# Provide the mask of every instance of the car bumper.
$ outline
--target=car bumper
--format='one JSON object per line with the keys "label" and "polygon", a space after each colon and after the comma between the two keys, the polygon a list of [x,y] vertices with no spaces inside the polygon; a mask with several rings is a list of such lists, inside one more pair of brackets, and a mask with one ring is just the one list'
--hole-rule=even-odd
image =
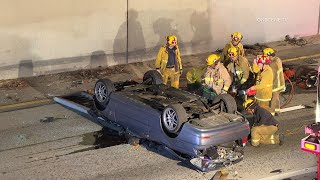
{"label": "car bumper", "polygon": [[217,146],[222,144],[236,141],[245,138],[249,135],[250,131],[249,123],[247,121],[243,122],[233,122],[223,125],[218,126],[214,128],[207,129],[203,128],[198,128],[188,123],[185,123],[176,139],[174,146],[170,146],[176,148],[174,149],[189,155],[197,156],[200,151],[204,150],[213,146]]}

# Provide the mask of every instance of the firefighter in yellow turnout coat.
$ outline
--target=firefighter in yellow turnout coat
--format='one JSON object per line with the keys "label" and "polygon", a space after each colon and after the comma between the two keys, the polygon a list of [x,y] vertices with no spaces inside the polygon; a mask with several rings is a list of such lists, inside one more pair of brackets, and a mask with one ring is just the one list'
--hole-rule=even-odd
{"label": "firefighter in yellow turnout coat", "polygon": [[232,84],[234,84],[237,86],[242,85],[247,82],[248,79],[252,70],[248,60],[246,58],[239,55],[236,48],[234,47],[232,47],[228,49],[228,55],[232,61],[227,65],[227,68],[230,73],[232,76]]}
{"label": "firefighter in yellow turnout coat", "polygon": [[258,74],[257,78],[256,79],[256,84],[248,89],[247,91],[254,90],[258,91],[257,92],[255,96],[255,98],[257,101],[258,105],[270,111],[270,102],[272,97],[273,79],[273,74],[272,70],[269,65],[272,61],[265,56],[262,56],[257,59],[254,59],[253,67],[253,71]]}
{"label": "firefighter in yellow turnout coat", "polygon": [[162,75],[164,84],[167,84],[168,80],[169,78],[171,82],[171,86],[175,88],[179,88],[179,82],[182,71],[182,64],[180,55],[180,51],[177,44],[177,37],[173,35],[171,35],[166,37],[167,41],[167,44],[161,47],[156,58],[155,65],[156,69],[159,70]]}
{"label": "firefighter in yellow turnout coat", "polygon": [[206,86],[213,89],[216,93],[218,95],[222,93],[227,93],[228,90],[231,84],[231,78],[227,70],[220,61],[220,56],[216,54],[211,54],[207,59],[207,72],[206,70],[204,81],[205,79],[205,86]]}
{"label": "firefighter in yellow turnout coat", "polygon": [[225,45],[225,46],[222,53],[221,62],[222,63],[226,66],[230,63],[230,59],[228,55],[228,50],[232,47],[236,48],[237,54],[240,56],[244,57],[245,55],[244,49],[242,43],[241,45],[241,41],[243,38],[242,34],[239,32],[235,32],[231,34],[231,42]]}
{"label": "firefighter in yellow turnout coat", "polygon": [[284,91],[285,91],[285,81],[284,77],[283,70],[282,62],[280,58],[275,56],[275,51],[271,48],[267,48],[263,50],[263,53],[264,55],[269,57],[271,61],[271,62],[270,66],[273,72],[273,84],[272,97],[270,110],[272,115],[275,115],[275,113],[280,113],[280,93]]}

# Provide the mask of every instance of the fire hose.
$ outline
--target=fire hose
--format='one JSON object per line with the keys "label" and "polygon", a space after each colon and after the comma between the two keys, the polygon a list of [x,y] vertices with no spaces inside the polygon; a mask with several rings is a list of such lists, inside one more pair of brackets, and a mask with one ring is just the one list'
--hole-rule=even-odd
{"label": "fire hose", "polygon": [[287,99],[281,104],[280,108],[283,108],[289,104],[293,98],[295,93],[294,92],[294,87],[292,82],[288,76],[287,77],[286,73],[284,73],[284,77],[285,81],[288,81],[290,85],[291,91],[289,91],[289,94]]}

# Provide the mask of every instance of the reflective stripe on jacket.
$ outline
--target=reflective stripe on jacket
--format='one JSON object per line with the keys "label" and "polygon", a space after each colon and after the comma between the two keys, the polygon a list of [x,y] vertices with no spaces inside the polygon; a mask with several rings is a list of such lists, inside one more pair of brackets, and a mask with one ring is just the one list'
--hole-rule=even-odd
{"label": "reflective stripe on jacket", "polygon": [[257,90],[257,92],[255,96],[256,99],[262,101],[270,101],[272,97],[273,78],[273,74],[272,70],[269,65],[264,65],[264,68],[260,73],[257,78],[256,84],[253,88]]}
{"label": "reflective stripe on jacket", "polygon": [[[166,66],[168,62],[168,53],[166,49],[168,47],[165,45],[161,47],[156,58],[155,65],[155,66],[157,69],[159,68],[162,74],[163,74],[166,68]],[[182,70],[182,64],[180,56],[180,52],[178,46],[176,45],[176,62],[175,68],[176,72]]]}
{"label": "reflective stripe on jacket", "polygon": [[273,78],[273,92],[281,92],[285,90],[285,81],[283,71],[282,62],[280,58],[278,57],[274,57],[270,60],[272,60],[272,64],[271,62],[270,66],[273,72],[274,77]]}
{"label": "reflective stripe on jacket", "polygon": [[218,94],[220,94],[222,90],[228,91],[229,88],[231,84],[231,78],[227,70],[223,65],[223,64],[219,62],[215,68],[215,69],[208,67],[206,72],[205,75],[205,84],[209,87],[213,88],[217,93]]}

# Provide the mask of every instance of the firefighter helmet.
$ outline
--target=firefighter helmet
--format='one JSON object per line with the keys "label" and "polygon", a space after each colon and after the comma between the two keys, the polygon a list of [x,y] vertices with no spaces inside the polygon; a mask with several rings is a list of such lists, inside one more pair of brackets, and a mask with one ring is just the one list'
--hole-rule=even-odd
{"label": "firefighter helmet", "polygon": [[241,41],[243,37],[241,33],[239,32],[235,32],[231,34],[231,39],[237,41],[235,42],[240,42]]}
{"label": "firefighter helmet", "polygon": [[228,50],[228,56],[231,57],[239,55],[238,54],[237,48],[235,47],[230,47]]}
{"label": "firefighter helmet", "polygon": [[263,55],[266,56],[274,56],[275,52],[272,48],[265,48],[263,51]]}
{"label": "firefighter helmet", "polygon": [[247,110],[252,107],[253,109],[254,105],[256,105],[256,100],[254,99],[247,99],[243,104],[244,109]]}
{"label": "firefighter helmet", "polygon": [[176,45],[177,43],[177,37],[173,35],[170,35],[166,37],[167,43],[170,45]]}
{"label": "firefighter helmet", "polygon": [[261,64],[259,63],[264,64],[270,64],[271,62],[270,58],[267,56],[263,55],[261,56],[262,55],[258,56],[257,60],[257,64]]}
{"label": "firefighter helmet", "polygon": [[208,56],[207,60],[207,64],[208,66],[212,65],[216,62],[219,61],[220,57],[219,55],[215,54],[210,54],[212,55]]}

